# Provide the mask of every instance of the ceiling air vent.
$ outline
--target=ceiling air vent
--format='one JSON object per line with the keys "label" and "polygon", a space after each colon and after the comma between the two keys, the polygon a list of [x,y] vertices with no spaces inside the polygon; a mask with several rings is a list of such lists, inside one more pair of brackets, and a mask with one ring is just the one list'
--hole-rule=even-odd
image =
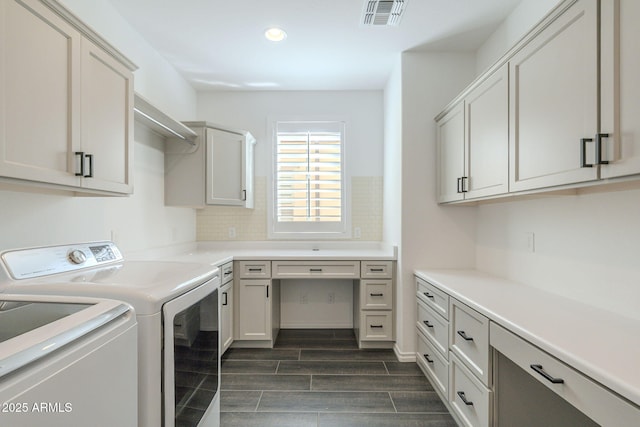
{"label": "ceiling air vent", "polygon": [[362,20],[362,24],[366,26],[398,26],[408,3],[408,0],[365,0]]}

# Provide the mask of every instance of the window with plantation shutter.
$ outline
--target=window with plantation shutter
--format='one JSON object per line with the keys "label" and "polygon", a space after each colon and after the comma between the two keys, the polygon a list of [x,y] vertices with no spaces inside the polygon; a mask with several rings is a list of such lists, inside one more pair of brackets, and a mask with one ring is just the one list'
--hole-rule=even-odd
{"label": "window with plantation shutter", "polygon": [[311,233],[342,234],[346,233],[346,221],[344,175],[344,123],[335,121],[319,121],[317,122],[277,122],[275,133],[274,205],[273,220],[275,233]]}

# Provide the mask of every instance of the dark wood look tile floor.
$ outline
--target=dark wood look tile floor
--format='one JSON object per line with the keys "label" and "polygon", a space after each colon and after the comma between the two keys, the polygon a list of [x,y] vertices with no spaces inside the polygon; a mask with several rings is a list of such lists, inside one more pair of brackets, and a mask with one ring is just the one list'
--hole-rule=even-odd
{"label": "dark wood look tile floor", "polygon": [[307,427],[456,427],[455,423],[431,385],[415,363],[399,363],[392,350],[358,350],[353,330],[315,330],[281,330],[274,349],[229,349],[222,358],[221,395],[221,427],[266,427]]}

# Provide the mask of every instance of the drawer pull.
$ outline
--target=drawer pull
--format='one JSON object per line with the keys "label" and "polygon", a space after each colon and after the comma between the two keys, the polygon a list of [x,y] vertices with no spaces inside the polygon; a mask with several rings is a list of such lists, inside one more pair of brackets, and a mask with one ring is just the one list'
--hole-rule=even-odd
{"label": "drawer pull", "polygon": [[262,272],[262,268],[249,268],[248,271],[251,272]]}
{"label": "drawer pull", "polygon": [[385,295],[382,293],[370,293],[370,296],[375,297],[382,297]]}
{"label": "drawer pull", "polygon": [[541,375],[550,382],[554,384],[560,384],[564,383],[564,380],[560,378],[555,378],[550,375],[546,372],[544,370],[542,366],[542,365],[533,364],[529,366],[536,372]]}
{"label": "drawer pull", "polygon": [[382,272],[385,270],[382,268],[370,268],[370,271],[373,272]]}
{"label": "drawer pull", "polygon": [[460,391],[458,391],[457,394],[461,400],[462,400],[465,405],[472,406],[473,404],[473,402],[467,400],[464,392]]}
{"label": "drawer pull", "polygon": [[322,268],[312,268],[311,267],[310,272],[322,272]]}
{"label": "drawer pull", "polygon": [[427,362],[430,363],[434,363],[434,361],[433,360],[429,358],[429,354],[425,354],[423,355]]}
{"label": "drawer pull", "polygon": [[423,293],[427,298],[432,299],[434,299],[435,298],[433,294],[432,296],[429,292],[425,292]]}
{"label": "drawer pull", "polygon": [[224,270],[224,275],[225,277],[231,274],[232,274],[232,270],[226,270],[225,272]]}
{"label": "drawer pull", "polygon": [[383,328],[383,325],[370,325],[371,328]]}
{"label": "drawer pull", "polygon": [[428,328],[432,328],[435,326],[431,324],[430,325],[429,321],[425,320],[423,322]]}
{"label": "drawer pull", "polygon": [[460,336],[466,341],[473,341],[473,338],[466,335],[465,331],[459,330],[458,329],[457,334]]}
{"label": "drawer pull", "polygon": [[221,304],[224,306],[228,305],[228,296],[227,292],[223,292],[224,302]]}

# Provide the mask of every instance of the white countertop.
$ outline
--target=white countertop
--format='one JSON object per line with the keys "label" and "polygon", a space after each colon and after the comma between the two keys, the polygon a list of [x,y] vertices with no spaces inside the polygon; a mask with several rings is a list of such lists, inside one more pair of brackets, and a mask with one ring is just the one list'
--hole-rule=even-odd
{"label": "white countertop", "polygon": [[616,314],[531,287],[503,279],[475,270],[430,270],[414,272],[415,274],[509,330],[637,405],[640,406],[640,321],[620,316]]}
{"label": "white countertop", "polygon": [[186,261],[206,263],[213,265],[219,265],[232,260],[297,260],[301,261],[346,260],[393,260],[397,258],[396,248],[384,246],[374,242],[232,242],[198,242],[190,245],[180,245],[173,248],[164,248],[160,250],[143,252],[132,254],[127,254],[126,259],[163,259],[175,261]]}

